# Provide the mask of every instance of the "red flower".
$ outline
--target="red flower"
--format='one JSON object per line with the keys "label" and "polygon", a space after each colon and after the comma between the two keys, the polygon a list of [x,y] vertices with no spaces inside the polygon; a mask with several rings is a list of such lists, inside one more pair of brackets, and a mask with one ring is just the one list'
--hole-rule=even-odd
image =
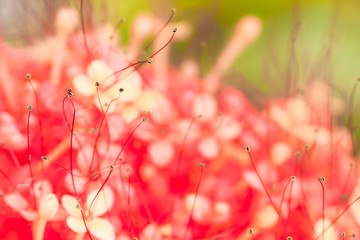
{"label": "red flower", "polygon": [[[140,16],[134,23],[131,42],[127,53],[119,49],[111,27],[96,27],[80,31],[80,23],[84,23],[75,10],[61,7],[55,19],[55,34],[23,48],[13,48],[1,41],[1,47],[4,57],[0,57],[1,106],[0,113],[1,163],[0,205],[2,209],[0,235],[2,239],[58,239],[276,239],[338,239],[342,232],[355,232],[359,224],[357,197],[359,193],[350,132],[333,121],[341,112],[341,101],[333,97],[328,86],[319,81],[309,86],[304,96],[296,96],[268,101],[264,110],[255,109],[240,90],[222,86],[221,78],[237,55],[257,38],[261,30],[261,21],[255,16],[244,17],[238,22],[234,35],[205,79],[198,76],[198,65],[188,60],[178,70],[168,65],[169,42],[183,39],[192,32],[187,23],[181,23],[178,30],[168,25],[149,15]],[[154,35],[154,54],[136,63],[142,43],[150,35]]]}

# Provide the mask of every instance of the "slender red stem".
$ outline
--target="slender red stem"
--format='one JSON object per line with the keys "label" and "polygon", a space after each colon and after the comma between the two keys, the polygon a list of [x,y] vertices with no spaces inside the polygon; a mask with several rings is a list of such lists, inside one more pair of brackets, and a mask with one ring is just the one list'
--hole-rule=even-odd
{"label": "slender red stem", "polygon": [[319,239],[322,235],[323,234],[333,226],[343,215],[351,206],[359,200],[360,200],[360,196],[354,200],[344,208],[344,210],[334,218],[330,224],[323,230],[322,234],[321,234],[317,236],[316,236],[314,240],[315,240]]}
{"label": "slender red stem", "polygon": [[348,185],[350,177],[352,172],[353,166],[354,163],[350,163],[350,168],[348,172],[347,176],[342,189],[342,195],[343,197],[346,193],[346,192]]}
{"label": "slender red stem", "polygon": [[274,209],[280,218],[280,213],[278,209],[276,207],[266,186],[257,170],[256,166],[255,165],[251,155],[250,150],[247,146],[246,149],[249,156],[252,166],[256,174],[262,185],[269,200]]}
{"label": "slender red stem", "polygon": [[[70,97],[68,96],[63,99],[62,106],[63,114],[66,121],[70,127],[70,148],[69,152],[70,164],[70,172],[72,181],[73,189],[76,196],[77,194],[74,177],[73,172],[73,143],[74,127],[76,111],[75,107]],[[71,123],[71,125],[70,125],[66,116],[65,109],[65,103],[66,99],[70,99],[69,100],[73,109],[73,113]]]}
{"label": "slender red stem", "polygon": [[111,167],[109,173],[107,176],[100,188],[97,192],[95,196],[91,202],[91,204],[89,205],[89,209],[90,211],[93,204],[94,204],[95,200],[98,196],[102,190],[109,179],[112,173],[113,169]]}
{"label": "slender red stem", "polygon": [[115,164],[111,165],[110,170],[106,178],[102,184],[100,188],[96,194],[89,207],[90,210],[91,208],[91,207],[97,197],[108,181],[113,171],[113,168],[117,162],[117,161],[121,155],[125,147],[130,139],[133,135],[136,130],[140,127],[142,123],[146,121],[146,119],[143,119],[133,130],[127,138],[122,147],[118,155],[114,161],[114,163]]}
{"label": "slender red stem", "polygon": [[[192,118],[189,124],[185,133],[184,139],[183,139],[182,143],[177,160],[177,163],[175,171],[175,176],[178,176],[180,171],[182,159],[185,147],[188,137],[189,133],[194,122],[199,116]],[[174,204],[174,196],[172,195],[171,194],[170,207],[169,213],[171,213],[173,212]]]}
{"label": "slender red stem", "polygon": [[82,215],[83,222],[86,229],[86,231],[90,239],[93,240],[92,236],[91,235],[87,225],[86,222],[85,216],[82,210],[80,208],[80,211]]}
{"label": "slender red stem", "polygon": [[31,162],[30,144],[30,121],[32,106],[28,106],[28,110],[27,127],[27,149],[28,163],[31,179],[31,183],[30,181],[31,186],[33,201],[34,204],[36,204],[35,194],[33,182],[34,178]]}
{"label": "slender red stem", "polygon": [[322,239],[324,239],[325,225],[325,189],[323,183],[325,180],[325,178],[321,177],[322,178],[318,178],[319,183],[320,182],[322,189],[322,230],[323,228],[322,233]]}
{"label": "slender red stem", "polygon": [[183,139],[181,147],[179,153],[177,161],[176,172],[176,176],[178,175],[181,167],[181,164],[184,152],[185,147],[188,137],[189,134],[192,126],[195,120],[198,119],[199,116],[192,118],[185,133],[184,139]]}
{"label": "slender red stem", "polygon": [[[281,220],[281,212],[282,206],[286,191],[291,181],[291,179],[289,179],[286,184],[282,193],[281,199],[279,207],[279,212],[278,225],[277,230],[281,229],[279,227]],[[278,230],[277,232],[279,233]]]}
{"label": "slender red stem", "polygon": [[[161,51],[170,44],[176,32],[176,29],[174,29],[172,35],[166,44],[149,57],[147,60],[139,61],[131,64],[119,70],[114,72],[108,76],[103,79],[102,83],[105,83],[105,81],[112,77],[117,75],[125,70],[130,68],[134,66],[137,66],[131,72],[139,69],[143,64],[148,62],[148,59],[150,59],[154,57]],[[104,88],[103,90],[107,90],[113,86],[115,83],[116,85],[116,80],[115,82]]]}
{"label": "slender red stem", "polygon": [[192,220],[192,216],[194,212],[195,207],[197,198],[202,177],[204,168],[204,164],[202,163],[199,165],[201,166],[201,170],[199,178],[196,189],[195,194],[194,200],[190,213],[189,218],[186,229],[184,235],[182,239],[186,239],[186,236],[190,227],[191,222]]}
{"label": "slender red stem", "polygon": [[[102,113],[103,111],[102,117],[100,121],[99,127],[98,130],[95,141],[93,149],[93,151],[90,164],[89,170],[89,174],[91,175],[93,162],[94,162],[95,153],[97,150],[97,145],[100,135],[100,134],[102,127],[103,123],[106,118],[107,113],[110,107],[113,102],[119,100],[122,90],[121,90],[117,98],[111,100],[106,109],[104,113],[102,107],[101,107]],[[98,99],[101,106],[101,103],[99,96],[98,94]],[[97,90],[98,92],[98,87]]]}
{"label": "slender red stem", "polygon": [[40,106],[37,92],[34,87],[31,81],[31,77],[30,74],[27,74],[25,78],[26,78],[34,94],[36,105],[37,108],[39,113],[38,120],[39,127],[40,133],[40,145],[41,155],[44,155],[44,146],[43,142],[44,142],[43,130],[42,119],[42,115],[40,111]]}
{"label": "slender red stem", "polygon": [[[153,43],[160,34],[171,21],[175,13],[175,9],[172,9],[171,12],[170,16],[167,21],[158,31],[154,36],[150,42],[144,47],[143,51],[146,51]],[[134,61],[140,57],[141,56],[136,56],[138,57],[134,59]]]}

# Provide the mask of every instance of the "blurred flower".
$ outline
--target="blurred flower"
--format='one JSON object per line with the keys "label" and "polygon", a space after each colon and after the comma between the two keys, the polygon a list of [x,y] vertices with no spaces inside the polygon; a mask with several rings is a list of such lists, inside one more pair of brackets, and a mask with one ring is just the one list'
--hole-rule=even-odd
{"label": "blurred flower", "polygon": [[[358,174],[349,130],[337,125],[335,120],[344,110],[342,101],[332,95],[330,86],[320,79],[312,82],[303,94],[268,100],[262,110],[255,109],[240,90],[225,86],[221,79],[236,57],[259,36],[263,25],[257,16],[246,16],[239,20],[233,35],[205,78],[199,77],[199,64],[188,59],[178,69],[169,65],[169,48],[172,41],[183,41],[193,30],[188,22],[164,23],[148,13],[140,16],[133,23],[129,47],[119,48],[113,27],[108,25],[84,27],[84,20],[73,8],[63,7],[56,13],[54,33],[26,46],[15,48],[1,40],[0,75],[1,90],[0,107],[1,166],[0,203],[2,209],[0,235],[2,239],[107,239],[285,239],[339,239],[342,233],[354,233],[360,223],[357,199],[360,187],[357,181]],[[153,36],[151,48],[154,54],[144,57],[141,53],[142,45],[149,36]]]}

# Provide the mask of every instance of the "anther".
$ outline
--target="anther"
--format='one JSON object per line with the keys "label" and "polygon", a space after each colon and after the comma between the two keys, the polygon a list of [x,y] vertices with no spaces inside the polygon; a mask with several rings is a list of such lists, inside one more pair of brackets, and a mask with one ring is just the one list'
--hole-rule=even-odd
{"label": "anther", "polygon": [[152,64],[153,61],[152,58],[148,58],[147,61],[148,64]]}
{"label": "anther", "polygon": [[291,176],[290,179],[291,181],[295,181],[296,179],[296,177],[295,176]]}
{"label": "anther", "polygon": [[310,145],[308,143],[306,146],[305,144],[305,148],[307,151],[310,147]]}
{"label": "anther", "polygon": [[27,107],[30,112],[32,110],[32,106],[30,105]]}
{"label": "anther", "polygon": [[341,236],[343,239],[346,235],[346,233],[344,231],[342,234],[341,232]]}
{"label": "anther", "polygon": [[26,79],[30,80],[31,78],[31,74],[29,73],[28,72],[25,76]]}
{"label": "anther", "polygon": [[287,236],[287,240],[293,240],[293,238],[289,236],[288,238]]}
{"label": "anther", "polygon": [[250,150],[249,146],[246,146],[245,149],[248,153]]}
{"label": "anther", "polygon": [[73,96],[72,89],[70,88],[66,90],[68,91],[67,92],[68,98],[71,98]]}
{"label": "anther", "polygon": [[121,88],[120,87],[119,92],[123,92],[124,90],[125,89]]}
{"label": "anther", "polygon": [[95,82],[95,87],[99,87],[100,83],[99,85],[99,82]]}
{"label": "anther", "polygon": [[42,155],[41,160],[45,161],[49,159],[45,156],[43,156]]}
{"label": "anther", "polygon": [[175,34],[177,32],[177,28],[174,28],[173,31]]}
{"label": "anther", "polygon": [[205,163],[200,163],[200,167],[203,168],[205,165]]}
{"label": "anther", "polygon": [[300,152],[299,151],[295,153],[295,156],[298,157],[300,156]]}
{"label": "anther", "polygon": [[250,228],[249,230],[248,228],[248,232],[251,236],[253,234],[253,230]]}
{"label": "anther", "polygon": [[114,166],[112,165],[110,165],[110,169],[113,170],[114,168]]}
{"label": "anther", "polygon": [[320,177],[320,178],[317,179],[322,183],[326,180],[324,177]]}
{"label": "anther", "polygon": [[149,120],[147,118],[143,118],[143,122],[147,122]]}
{"label": "anther", "polygon": [[173,13],[177,12],[176,11],[176,8],[172,8],[171,11]]}

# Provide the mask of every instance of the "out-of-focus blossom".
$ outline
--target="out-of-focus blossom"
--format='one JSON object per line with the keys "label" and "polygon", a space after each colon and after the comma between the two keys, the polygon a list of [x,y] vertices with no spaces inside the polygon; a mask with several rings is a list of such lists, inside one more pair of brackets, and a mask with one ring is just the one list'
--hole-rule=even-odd
{"label": "out-of-focus blossom", "polygon": [[[129,46],[118,46],[113,28],[107,25],[90,27],[81,31],[82,20],[73,8],[59,8],[55,21],[55,32],[33,44],[14,49],[1,39],[0,73],[1,93],[0,101],[1,217],[0,238],[5,239],[114,239],[118,240],[137,239],[313,239],[340,239],[342,233],[354,234],[360,223],[357,198],[360,194],[360,185],[349,131],[335,123],[335,119],[343,113],[342,101],[332,96],[330,87],[322,79],[314,80],[304,94],[269,100],[261,110],[254,108],[240,90],[224,86],[222,78],[236,56],[259,36],[263,25],[257,16],[246,16],[239,20],[232,37],[206,77],[200,77],[197,62],[185,61],[178,69],[168,64],[170,41],[183,41],[193,30],[188,22],[165,24],[152,15],[141,15],[134,21]],[[151,48],[155,54],[142,58],[141,49],[144,42],[150,36],[154,37]]]}

